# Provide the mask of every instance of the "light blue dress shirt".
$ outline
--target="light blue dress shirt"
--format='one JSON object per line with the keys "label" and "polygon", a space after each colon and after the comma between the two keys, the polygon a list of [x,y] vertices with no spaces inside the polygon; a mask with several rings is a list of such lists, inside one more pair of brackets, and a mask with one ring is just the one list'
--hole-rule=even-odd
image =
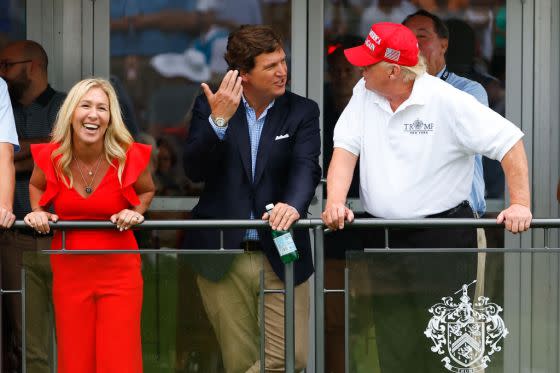
{"label": "light blue dress shirt", "polygon": [[[274,100],[267,106],[258,119],[256,116],[256,112],[248,103],[244,96],[242,96],[242,101],[245,109],[251,148],[251,157],[252,175],[254,180],[255,169],[257,160],[257,156],[260,138],[267,114],[269,110],[274,104]],[[210,116],[209,121],[214,131],[220,140],[223,140],[226,134],[228,126],[224,127],[218,127],[214,122]],[[247,240],[258,240],[259,238],[258,233],[256,229],[247,229],[244,239]],[[250,219],[254,219],[255,215],[254,211],[251,211]]]}
{"label": "light blue dress shirt", "polygon": [[[485,185],[483,175],[482,155],[476,153],[472,187],[471,192],[469,197],[469,201],[475,212],[481,217],[485,214],[486,210],[485,193]],[[479,101],[482,105],[488,106],[488,99],[487,94],[482,85],[477,82],[471,80],[457,75],[451,72],[449,72],[445,81],[454,87],[471,95]],[[446,65],[436,76],[441,78],[446,69]]]}

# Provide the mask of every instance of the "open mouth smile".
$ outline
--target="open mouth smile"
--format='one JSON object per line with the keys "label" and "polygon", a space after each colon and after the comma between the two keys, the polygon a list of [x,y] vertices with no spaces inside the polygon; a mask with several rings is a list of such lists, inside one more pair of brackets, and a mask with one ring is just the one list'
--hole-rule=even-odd
{"label": "open mouth smile", "polygon": [[101,127],[98,125],[89,123],[85,123],[81,125],[86,129],[91,131],[95,131],[99,129]]}

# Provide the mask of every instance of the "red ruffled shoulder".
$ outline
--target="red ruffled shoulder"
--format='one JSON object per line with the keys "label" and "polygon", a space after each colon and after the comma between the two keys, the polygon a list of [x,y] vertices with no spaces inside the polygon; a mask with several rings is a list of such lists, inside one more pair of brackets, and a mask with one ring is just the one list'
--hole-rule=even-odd
{"label": "red ruffled shoulder", "polygon": [[51,143],[43,143],[41,144],[31,144],[31,154],[36,165],[42,170],[45,175],[47,183],[46,188],[39,202],[39,206],[45,206],[49,204],[59,191],[59,182],[52,157],[52,153],[59,147],[59,144]]}
{"label": "red ruffled shoulder", "polygon": [[127,151],[125,167],[123,171],[122,181],[123,195],[133,206],[140,204],[140,201],[133,186],[139,177],[149,164],[152,149],[151,145],[147,145],[133,142]]}

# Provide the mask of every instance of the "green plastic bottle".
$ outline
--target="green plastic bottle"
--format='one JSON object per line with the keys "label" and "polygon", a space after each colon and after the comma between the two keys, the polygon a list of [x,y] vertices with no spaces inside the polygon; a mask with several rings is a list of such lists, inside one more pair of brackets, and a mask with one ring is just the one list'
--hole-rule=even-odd
{"label": "green plastic bottle", "polygon": [[[296,247],[291,234],[289,231],[279,230],[272,230],[272,237],[281,259],[283,263],[287,264],[296,260],[300,257]],[[274,208],[274,204],[269,204],[265,207],[267,212],[270,212]]]}

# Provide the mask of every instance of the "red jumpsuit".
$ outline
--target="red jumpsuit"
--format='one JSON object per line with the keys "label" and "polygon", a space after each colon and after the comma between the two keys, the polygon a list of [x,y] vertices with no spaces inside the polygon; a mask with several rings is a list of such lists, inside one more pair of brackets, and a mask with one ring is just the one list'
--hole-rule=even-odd
{"label": "red jumpsuit", "polygon": [[[58,350],[58,373],[142,373],[142,357],[140,323],[143,289],[140,255],[136,254],[108,254],[104,255],[52,254],[51,259],[53,278],[53,292]],[[59,146],[55,144],[44,144],[32,145],[32,153],[36,164],[46,175],[47,187],[40,201],[42,207],[52,202],[56,213],[61,220],[93,220],[108,221],[111,215],[140,202],[132,186],[149,162],[151,147],[135,143],[129,148],[121,186],[115,167],[109,167],[101,182],[88,198],[84,198],[73,189],[67,188],[56,176],[51,154]],[[132,231],[108,230],[71,230],[66,232],[66,249],[72,250],[89,249],[139,249]],[[55,231],[52,243],[52,249],[61,249],[61,231]]]}

